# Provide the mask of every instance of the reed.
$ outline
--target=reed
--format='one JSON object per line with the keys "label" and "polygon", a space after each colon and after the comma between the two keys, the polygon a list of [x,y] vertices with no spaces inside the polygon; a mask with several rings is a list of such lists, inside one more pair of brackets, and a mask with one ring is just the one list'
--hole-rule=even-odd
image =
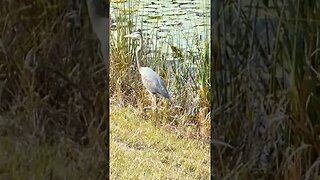
{"label": "reed", "polygon": [[[195,38],[187,37],[180,33],[180,38],[191,39],[186,43],[190,46],[183,49],[179,41],[173,41],[173,33],[169,32],[165,38],[160,38],[156,28],[152,28],[149,34],[144,33],[145,49],[144,53],[143,64],[155,70],[163,78],[172,97],[172,104],[169,104],[164,101],[160,101],[159,106],[161,111],[159,111],[161,119],[165,124],[177,123],[176,126],[187,126],[191,125],[196,128],[194,130],[195,134],[200,134],[198,129],[203,129],[203,137],[208,138],[209,134],[210,120],[209,122],[210,112],[210,54],[209,39],[203,44],[195,30]],[[138,29],[143,29],[143,22],[137,21],[135,17],[142,14],[146,16],[145,20],[150,20],[154,21],[153,27],[157,27],[161,17],[148,15],[140,4],[133,6],[131,1],[127,1],[125,7],[125,3],[113,3],[115,19],[116,23],[111,34],[115,34],[111,38],[111,59],[110,66],[112,70],[110,74],[111,80],[112,97],[117,98],[119,103],[125,105],[132,105],[140,109],[150,105],[150,97],[142,85],[140,76],[136,68],[134,52],[136,45],[123,38],[124,35]]]}
{"label": "reed", "polygon": [[214,151],[213,157],[215,164],[216,178],[247,179],[319,179],[319,169],[315,167],[319,160],[319,136],[319,112],[316,108],[319,104],[318,78],[319,66],[318,60],[319,34],[319,2],[307,2],[295,0],[288,0],[281,2],[268,0],[266,1],[242,1],[242,6],[237,2],[230,1],[220,4],[220,8],[225,9],[224,13],[220,11],[220,34],[218,34],[217,45],[221,49],[216,49],[220,54],[220,58],[215,60],[215,100],[213,101],[215,109],[213,112],[214,138],[218,143],[213,143]]}
{"label": "reed", "polygon": [[[2,157],[0,166],[2,179],[27,177],[39,179],[48,179],[75,178],[86,177],[90,179],[98,179],[106,176],[105,163],[107,148],[105,141],[107,133],[106,111],[105,106],[106,100],[105,93],[105,67],[98,55],[98,42],[94,39],[85,7],[81,11],[64,1],[17,1],[2,1],[0,9],[0,127],[1,152],[9,155]],[[67,173],[76,170],[73,174]]]}

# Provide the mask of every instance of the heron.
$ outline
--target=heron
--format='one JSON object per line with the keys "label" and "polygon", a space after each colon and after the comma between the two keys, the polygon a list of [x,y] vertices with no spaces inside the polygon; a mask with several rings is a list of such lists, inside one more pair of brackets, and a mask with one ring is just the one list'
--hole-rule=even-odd
{"label": "heron", "polygon": [[158,94],[162,96],[170,101],[170,98],[165,84],[163,80],[155,71],[148,67],[143,66],[141,62],[141,58],[143,43],[143,38],[141,29],[139,29],[139,30],[130,34],[123,36],[126,38],[131,38],[135,40],[139,40],[139,46],[137,46],[136,51],[137,66],[140,74],[141,75],[141,79],[144,86],[149,93],[152,99],[153,105],[153,110],[157,108],[157,97],[156,95]]}

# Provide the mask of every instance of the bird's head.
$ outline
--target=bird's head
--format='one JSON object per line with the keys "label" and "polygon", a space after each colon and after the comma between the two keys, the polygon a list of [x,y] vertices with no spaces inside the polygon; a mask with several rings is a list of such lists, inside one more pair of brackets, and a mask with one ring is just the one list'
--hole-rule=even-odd
{"label": "bird's head", "polygon": [[142,37],[142,33],[140,29],[138,29],[138,31],[132,33],[124,36],[124,37],[128,38],[137,39],[141,39]]}

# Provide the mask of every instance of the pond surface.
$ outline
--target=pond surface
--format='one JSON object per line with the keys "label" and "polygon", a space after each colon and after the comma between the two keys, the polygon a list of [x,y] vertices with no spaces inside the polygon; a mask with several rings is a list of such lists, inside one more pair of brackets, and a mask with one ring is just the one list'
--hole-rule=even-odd
{"label": "pond surface", "polygon": [[113,11],[117,11],[124,6],[128,9],[132,9],[136,10],[133,17],[134,21],[135,29],[142,29],[143,32],[146,38],[151,40],[150,44],[161,44],[161,41],[165,41],[165,44],[172,44],[182,50],[192,50],[194,45],[194,41],[197,37],[202,42],[210,40],[210,0],[186,0],[188,1],[180,0],[133,0],[131,1],[113,1],[111,4],[111,16],[113,20],[113,27],[118,22]]}

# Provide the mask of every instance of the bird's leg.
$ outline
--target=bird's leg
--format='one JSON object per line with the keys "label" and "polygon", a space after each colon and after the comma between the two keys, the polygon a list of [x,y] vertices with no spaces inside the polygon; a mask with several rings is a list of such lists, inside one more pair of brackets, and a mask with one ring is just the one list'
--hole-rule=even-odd
{"label": "bird's leg", "polygon": [[158,96],[154,95],[155,103],[155,108],[157,111],[157,97]]}
{"label": "bird's leg", "polygon": [[149,92],[151,99],[151,109],[154,110],[155,108],[154,109],[155,105],[155,95],[153,93]]}
{"label": "bird's leg", "polygon": [[151,101],[151,106],[146,107],[143,109],[152,109],[153,111],[153,94],[152,93],[148,91],[149,95],[150,93]]}
{"label": "bird's leg", "polygon": [[155,113],[156,125],[158,122],[157,109],[157,97],[158,96],[154,95],[155,101]]}
{"label": "bird's leg", "polygon": [[155,117],[155,123],[157,123],[157,114],[155,110],[156,110],[156,103],[157,105],[156,99],[156,95],[155,95],[150,92],[149,91],[150,94],[152,103],[151,108],[153,110],[151,114],[153,115],[151,115],[154,120]]}
{"label": "bird's leg", "polygon": [[153,105],[152,109],[155,110],[156,110],[157,106],[157,99],[156,95],[152,94],[152,105],[153,103],[152,107]]}
{"label": "bird's leg", "polygon": [[153,116],[155,119],[155,125],[156,127],[158,123],[157,110],[157,96],[155,94],[151,94],[152,100],[152,107],[153,113],[152,111]]}

